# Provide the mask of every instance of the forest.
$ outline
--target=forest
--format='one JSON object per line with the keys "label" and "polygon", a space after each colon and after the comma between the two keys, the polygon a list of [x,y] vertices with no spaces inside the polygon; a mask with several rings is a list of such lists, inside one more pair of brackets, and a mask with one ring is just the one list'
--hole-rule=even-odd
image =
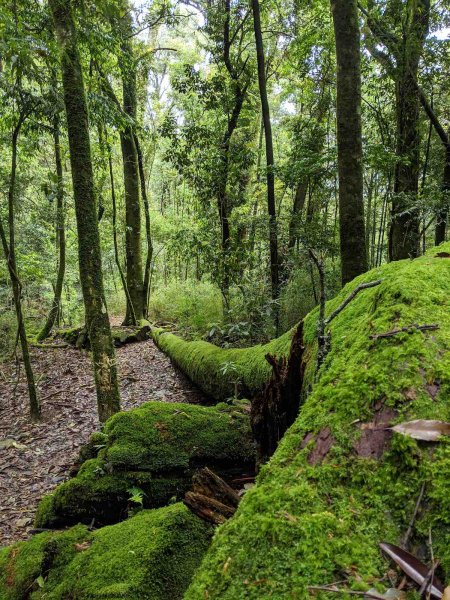
{"label": "forest", "polygon": [[0,600],[305,600],[309,599],[450,600],[450,0],[0,0]]}

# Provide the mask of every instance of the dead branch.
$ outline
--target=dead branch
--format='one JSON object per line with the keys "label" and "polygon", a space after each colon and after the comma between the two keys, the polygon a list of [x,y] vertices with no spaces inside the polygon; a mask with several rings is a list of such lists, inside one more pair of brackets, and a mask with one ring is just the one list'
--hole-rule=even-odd
{"label": "dead branch", "polygon": [[414,324],[412,325],[382,333],[369,335],[369,339],[373,340],[389,338],[401,333],[406,333],[411,334],[418,331],[431,331],[439,329],[439,324],[421,325]]}
{"label": "dead branch", "polygon": [[360,291],[371,288],[375,287],[381,284],[383,280],[379,279],[381,280],[376,280],[371,282],[359,284],[351,293],[342,303],[325,321],[326,326],[330,324],[332,320],[342,312],[346,307],[357,295]]}
{"label": "dead branch", "polygon": [[406,533],[402,543],[402,547],[406,550],[408,550],[409,539],[411,535],[422,501],[425,489],[426,484],[427,483],[423,482],[421,488],[415,507],[413,514]]}

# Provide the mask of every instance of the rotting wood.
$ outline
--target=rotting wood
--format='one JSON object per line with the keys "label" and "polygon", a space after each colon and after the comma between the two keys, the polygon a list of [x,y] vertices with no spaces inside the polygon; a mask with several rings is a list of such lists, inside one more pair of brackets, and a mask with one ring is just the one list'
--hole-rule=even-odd
{"label": "rotting wood", "polygon": [[293,423],[298,415],[305,368],[304,358],[303,327],[303,322],[300,322],[292,340],[289,357],[278,359],[270,354],[266,355],[266,359],[272,367],[272,374],[271,378],[262,391],[253,398],[251,405],[251,423],[253,434],[258,445],[258,464],[265,462],[275,451],[280,440],[288,429]]}

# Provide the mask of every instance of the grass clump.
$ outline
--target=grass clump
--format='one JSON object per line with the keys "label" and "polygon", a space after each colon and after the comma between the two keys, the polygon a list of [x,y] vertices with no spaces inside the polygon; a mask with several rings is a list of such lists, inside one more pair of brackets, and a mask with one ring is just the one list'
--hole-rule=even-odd
{"label": "grass clump", "polygon": [[[312,597],[308,587],[344,580],[343,587],[366,589],[377,585],[390,566],[377,549],[380,542],[399,543],[408,526],[423,482],[426,486],[422,510],[411,541],[413,552],[421,551],[424,559],[429,561],[428,532],[431,527],[434,555],[441,560],[441,579],[450,580],[450,554],[448,482],[450,474],[450,444],[445,441],[432,445],[391,433],[385,425],[416,419],[450,420],[450,260],[436,257],[434,248],[429,255],[415,260],[392,263],[361,276],[347,286],[327,307],[327,315],[336,308],[358,284],[382,278],[380,286],[361,292],[331,324],[331,351],[295,423],[284,437],[271,461],[262,469],[255,487],[246,494],[235,517],[219,529],[199,571],[185,596],[185,600],[216,599],[227,600],[244,599],[303,600]],[[369,335],[413,325],[439,324],[437,331],[398,334],[386,339],[370,340]],[[309,378],[313,370],[317,315],[316,309],[305,320],[305,338],[310,357]],[[319,600],[331,598],[331,594],[316,592]],[[353,597],[343,593],[338,596],[347,600]],[[449,252],[448,244],[438,250]]]}
{"label": "grass clump", "polygon": [[93,517],[101,524],[113,523],[125,518],[130,510],[136,508],[130,500],[130,488],[137,488],[142,491],[142,505],[148,509],[166,504],[173,498],[181,498],[190,486],[193,472],[201,466],[208,466],[225,475],[240,473],[247,467],[251,468],[254,463],[255,452],[246,405],[229,405],[221,404],[214,407],[206,407],[176,403],[150,402],[136,409],[116,414],[107,422],[101,435],[95,434],[84,455],[90,457],[82,465],[78,475],[57,487],[54,493],[43,499],[38,509],[35,521],[36,527],[52,527],[80,522],[90,523]]}
{"label": "grass clump", "polygon": [[92,600],[96,599],[159,600],[165,598],[173,600],[181,599],[185,590],[210,542],[212,527],[195,516],[180,503],[164,508],[143,511],[127,521],[92,532],[80,525],[61,533],[44,533],[0,551],[0,597],[4,600],[21,600],[26,597],[32,600],[66,600],[70,598]]}

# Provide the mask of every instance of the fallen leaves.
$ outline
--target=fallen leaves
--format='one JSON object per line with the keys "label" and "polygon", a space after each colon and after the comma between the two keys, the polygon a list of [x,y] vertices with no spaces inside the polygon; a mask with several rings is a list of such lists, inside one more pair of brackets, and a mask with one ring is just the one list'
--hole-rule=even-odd
{"label": "fallen leaves", "polygon": [[[420,586],[423,585],[429,574],[430,569],[416,557],[408,552],[397,546],[387,543],[381,543],[380,547],[383,552],[396,563],[401,570],[411,579]],[[434,577],[431,585],[427,588],[432,598],[442,599],[444,589],[442,584]]]}
{"label": "fallen leaves", "polygon": [[441,436],[450,436],[450,423],[436,420],[412,420],[414,421],[405,422],[392,427],[392,430],[401,434],[418,440],[432,442],[438,441]]}
{"label": "fallen leaves", "polygon": [[[16,381],[15,363],[2,363],[3,375],[0,379],[0,523],[0,545],[7,545],[17,540],[26,538],[32,525],[35,509],[41,497],[67,478],[70,468],[78,454],[80,447],[98,427],[95,392],[90,356],[68,346],[67,348],[32,348],[32,363],[39,380],[39,391],[42,402],[43,418],[39,424],[32,424],[28,417],[28,404],[26,380],[21,368],[20,379]],[[205,398],[193,384],[173,367],[169,359],[155,347],[152,340],[125,346],[117,350],[117,355],[121,387],[122,406],[124,410],[136,407],[162,392],[159,399],[169,402],[183,402],[198,403],[205,402]]]}

